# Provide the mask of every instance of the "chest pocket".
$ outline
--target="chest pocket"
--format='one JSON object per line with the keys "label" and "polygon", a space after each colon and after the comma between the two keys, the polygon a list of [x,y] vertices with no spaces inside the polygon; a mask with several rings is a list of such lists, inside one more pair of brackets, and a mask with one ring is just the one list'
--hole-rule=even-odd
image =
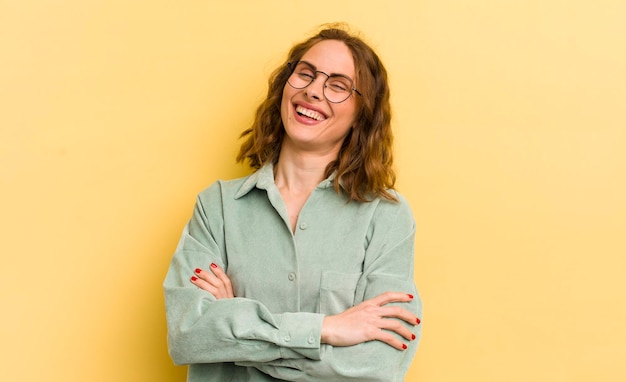
{"label": "chest pocket", "polygon": [[333,315],[338,314],[353,306],[356,287],[362,273],[322,272],[320,288],[320,300],[319,313],[327,315]]}

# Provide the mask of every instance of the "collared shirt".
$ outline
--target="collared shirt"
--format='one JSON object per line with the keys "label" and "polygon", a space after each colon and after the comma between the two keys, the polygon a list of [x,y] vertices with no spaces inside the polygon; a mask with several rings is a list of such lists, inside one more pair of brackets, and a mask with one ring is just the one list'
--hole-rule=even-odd
{"label": "collared shirt", "polygon": [[[266,165],[248,177],[229,181],[218,181],[198,195],[193,215],[185,228],[164,282],[169,350],[175,364],[189,364],[188,378],[189,382],[210,381],[402,381],[415,353],[421,332],[421,325],[409,326],[417,338],[409,343],[407,350],[401,351],[379,341],[371,341],[348,347],[338,347],[320,343],[322,322],[325,315],[334,315],[389,290],[413,294],[416,298],[400,305],[421,317],[421,302],[413,281],[413,257],[415,226],[410,207],[404,198],[393,190],[398,202],[379,199],[363,203],[348,200],[334,190],[332,177],[321,182],[311,194],[298,216],[295,232],[291,230],[286,206],[275,184],[272,165]],[[217,300],[209,293],[194,286],[189,280],[197,267],[209,271],[211,262],[223,268],[232,281],[235,298]]]}

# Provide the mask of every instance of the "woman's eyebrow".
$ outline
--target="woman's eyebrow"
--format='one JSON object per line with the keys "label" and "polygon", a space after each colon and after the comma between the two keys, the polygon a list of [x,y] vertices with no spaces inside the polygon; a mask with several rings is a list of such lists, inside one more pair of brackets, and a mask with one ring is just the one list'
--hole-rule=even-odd
{"label": "woman's eyebrow", "polygon": [[[304,60],[300,60],[299,62],[307,65],[314,71],[318,71],[316,66],[309,62]],[[322,72],[330,76],[340,76],[348,78],[352,79],[351,78],[351,77],[345,74],[341,73],[328,73]]]}

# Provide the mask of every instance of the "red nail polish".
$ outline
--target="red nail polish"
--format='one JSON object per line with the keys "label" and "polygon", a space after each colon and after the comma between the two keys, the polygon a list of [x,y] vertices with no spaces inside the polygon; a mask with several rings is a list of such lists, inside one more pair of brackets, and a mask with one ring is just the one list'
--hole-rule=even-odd
{"label": "red nail polish", "polygon": [[416,338],[415,334],[412,334],[412,340],[415,340]]}
{"label": "red nail polish", "polygon": [[411,294],[408,294],[409,298],[412,299],[415,297]]}
{"label": "red nail polish", "polygon": [[196,271],[194,272],[199,274],[201,271],[201,269],[197,268],[194,270]]}
{"label": "red nail polish", "polygon": [[405,351],[407,349],[407,345],[405,344],[403,344],[402,347]]}
{"label": "red nail polish", "polygon": [[191,278],[192,281],[196,281],[197,279],[197,277],[193,276]]}
{"label": "red nail polish", "polygon": [[418,318],[416,318],[416,323],[419,324],[420,324],[421,320]]}
{"label": "red nail polish", "polygon": [[213,268],[217,268],[217,265],[215,263],[211,263],[211,267]]}

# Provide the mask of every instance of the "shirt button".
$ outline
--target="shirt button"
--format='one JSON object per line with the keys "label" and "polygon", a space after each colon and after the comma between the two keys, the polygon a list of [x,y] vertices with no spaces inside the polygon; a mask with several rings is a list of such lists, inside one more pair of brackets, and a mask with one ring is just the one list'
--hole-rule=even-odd
{"label": "shirt button", "polygon": [[313,344],[315,341],[316,340],[312,337],[310,337],[309,336],[308,341],[309,344]]}
{"label": "shirt button", "polygon": [[296,278],[296,274],[293,272],[292,272],[288,274],[288,277],[289,281],[294,281]]}
{"label": "shirt button", "polygon": [[307,229],[308,225],[307,227],[307,223],[304,223],[304,222],[300,224],[299,227],[302,231],[303,230]]}
{"label": "shirt button", "polygon": [[284,337],[284,340],[287,342],[289,342],[291,338],[290,339],[290,335],[289,337],[288,335]]}

